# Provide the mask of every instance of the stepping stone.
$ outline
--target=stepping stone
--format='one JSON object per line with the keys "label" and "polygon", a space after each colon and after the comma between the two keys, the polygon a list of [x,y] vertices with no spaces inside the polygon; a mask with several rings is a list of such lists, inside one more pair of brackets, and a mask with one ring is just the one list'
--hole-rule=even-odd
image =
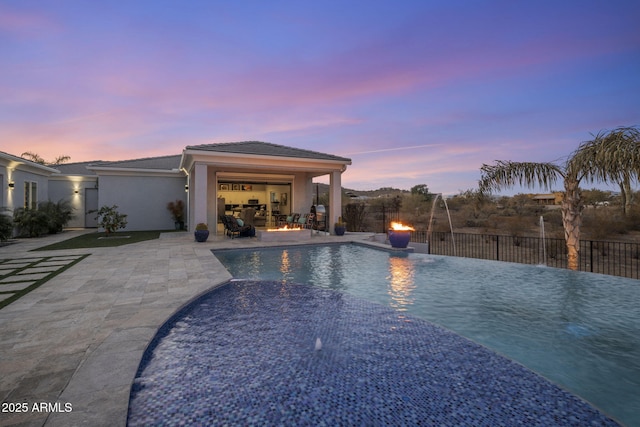
{"label": "stepping stone", "polygon": [[60,269],[60,267],[56,266],[44,266],[36,265],[38,266],[28,268],[22,271],[20,274],[31,273],[29,274],[42,273],[51,273],[56,271]]}
{"label": "stepping stone", "polygon": [[0,279],[0,283],[9,283],[21,281],[35,281],[40,280],[48,276],[51,273],[38,273],[36,274],[22,274],[12,275],[1,280]]}
{"label": "stepping stone", "polygon": [[51,261],[47,261],[41,262],[36,265],[37,267],[52,266],[56,266],[60,268],[61,268],[76,260],[59,260],[61,261],[55,260],[49,260]]}
{"label": "stepping stone", "polygon": [[19,259],[10,259],[3,263],[4,264],[9,264],[13,265],[18,264],[23,264],[28,265],[34,262],[40,261],[44,259],[45,258],[21,258]]}
{"label": "stepping stone", "polygon": [[36,283],[35,281],[31,281],[29,282],[20,282],[5,284],[0,284],[0,292],[11,291],[20,291]]}
{"label": "stepping stone", "polygon": [[5,267],[9,266],[14,269],[27,267],[28,266],[32,264],[33,263],[27,262],[29,263],[16,263],[6,264],[2,265]]}

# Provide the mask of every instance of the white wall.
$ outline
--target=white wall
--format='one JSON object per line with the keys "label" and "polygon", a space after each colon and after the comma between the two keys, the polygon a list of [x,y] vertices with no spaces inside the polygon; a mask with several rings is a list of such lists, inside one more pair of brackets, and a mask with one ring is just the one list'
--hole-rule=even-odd
{"label": "white wall", "polygon": [[35,182],[37,185],[37,202],[39,203],[48,200],[48,176],[38,175],[30,172],[19,170],[11,170],[11,178],[9,179],[5,176],[4,180],[7,184],[11,181],[13,181],[15,185],[13,189],[7,189],[6,207],[13,209],[24,207],[25,197],[25,191],[24,186],[25,182]]}
{"label": "white wall", "polygon": [[295,175],[292,193],[293,191],[292,197],[293,199],[291,208],[292,212],[296,212],[304,214],[311,212],[311,206],[313,205],[315,198],[314,188],[312,183],[312,179],[307,173],[300,173]]}
{"label": "white wall", "polygon": [[95,188],[97,185],[97,178],[93,177],[82,177],[64,176],[66,177],[52,178],[49,182],[49,198],[52,202],[57,203],[62,200],[69,201],[74,211],[72,220],[68,223],[67,227],[86,227],[85,216],[87,209],[85,205],[85,192],[87,188]]}
{"label": "white wall", "polygon": [[99,179],[99,207],[117,205],[117,211],[122,214],[127,214],[127,226],[124,230],[165,230],[174,229],[174,222],[167,208],[168,202],[180,199],[186,204],[187,196],[185,190],[186,178],[182,176],[133,176],[101,175]]}

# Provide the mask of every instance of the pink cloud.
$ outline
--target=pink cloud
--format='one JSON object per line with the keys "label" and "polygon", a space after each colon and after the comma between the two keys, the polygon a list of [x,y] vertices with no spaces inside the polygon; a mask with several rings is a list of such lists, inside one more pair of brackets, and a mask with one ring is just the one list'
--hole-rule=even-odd
{"label": "pink cloud", "polygon": [[4,32],[18,37],[27,36],[43,36],[44,33],[51,31],[57,31],[61,28],[44,14],[36,11],[31,10],[27,12],[20,11],[9,7],[5,4],[0,4],[0,32]]}

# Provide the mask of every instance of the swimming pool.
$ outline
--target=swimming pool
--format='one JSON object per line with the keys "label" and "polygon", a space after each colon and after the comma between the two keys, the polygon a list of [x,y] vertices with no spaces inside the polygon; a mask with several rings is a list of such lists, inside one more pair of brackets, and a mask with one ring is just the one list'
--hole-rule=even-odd
{"label": "swimming pool", "polygon": [[216,251],[215,255],[236,278],[279,280],[295,283],[309,283],[322,287],[342,291],[436,323],[519,362],[587,400],[628,425],[640,425],[640,320],[640,284],[637,280],[544,267],[454,257],[386,252],[355,244],[294,247],[255,250]]}
{"label": "swimming pool", "polygon": [[[413,316],[439,324],[521,363],[595,404],[610,415],[629,425],[640,425],[637,398],[640,383],[638,362],[639,344],[638,282],[634,280],[532,266],[416,254],[400,255],[352,244],[213,252],[236,278],[267,280],[260,285],[229,284],[236,296],[228,296],[224,288],[167,324],[149,349],[132,390],[132,419],[141,419],[159,409],[153,393],[169,394],[160,384],[162,375],[181,372],[177,377],[211,375],[211,367],[226,359],[225,372],[232,374],[230,385],[239,379],[238,390],[226,389],[225,400],[237,402],[214,412],[237,413],[243,391],[259,396],[263,391],[234,362],[253,358],[260,374],[269,376],[261,384],[269,384],[272,375],[289,376],[297,364],[286,361],[276,367],[268,363],[279,355],[270,353],[277,349],[306,365],[321,356],[310,351],[317,334],[327,340],[321,354],[334,362],[344,356],[344,348],[353,348],[357,358],[367,360],[391,350],[397,361],[381,365],[389,384],[399,377],[404,388],[422,396],[426,384],[411,382],[410,374],[420,378],[430,373],[434,365],[414,366],[421,371],[397,370],[398,358],[427,363],[393,340],[398,338],[410,340],[412,350],[437,341],[450,353],[429,358],[433,364],[442,359],[436,370],[450,371],[452,360],[460,357],[468,375],[456,385],[465,391],[448,399],[475,416],[485,416],[480,402],[475,409],[463,406],[474,401],[474,385],[493,383],[497,374],[504,383],[494,390],[497,401],[532,392],[526,381],[540,385],[514,364],[442,330],[435,334],[428,323],[420,323]],[[550,394],[535,392],[532,396],[543,405],[560,403],[562,415],[546,423],[578,425],[586,419],[575,418],[556,390]],[[304,344],[282,344],[281,339],[295,337],[299,330],[291,325],[294,317],[299,325],[311,319],[317,320]],[[316,286],[301,288],[330,292],[324,299],[298,295],[299,289],[284,284],[310,283]],[[194,380],[194,391],[178,389],[181,403],[199,400]],[[330,303],[346,293],[354,295],[338,310]],[[333,323],[350,312],[349,322],[327,330],[325,325]],[[439,416],[445,413],[430,401],[430,412],[422,417]],[[183,370],[202,358],[204,371]],[[299,405],[297,389],[285,394]],[[361,383],[350,383],[357,399]],[[409,326],[417,328],[408,335],[388,331],[405,331]],[[537,423],[545,426],[545,416],[537,414]],[[251,356],[235,346],[236,342],[250,350]],[[261,414],[275,409],[271,407],[255,409]],[[354,374],[352,370],[340,371],[344,378]],[[222,385],[214,381],[204,393]],[[399,394],[397,403],[413,398]],[[287,402],[270,402],[278,409]],[[369,337],[371,342],[361,342],[360,335]],[[553,414],[557,409],[548,408],[542,413]],[[207,347],[211,342],[218,346],[215,350]],[[327,369],[339,370],[340,363]],[[530,423],[527,417],[515,420]],[[527,416],[529,409],[518,408]],[[358,310],[344,308],[358,305]],[[134,396],[142,402],[136,406]],[[283,386],[277,382],[270,388]],[[507,372],[498,372],[507,365]],[[446,418],[452,425],[455,418]],[[327,367],[325,358],[320,365]]]}

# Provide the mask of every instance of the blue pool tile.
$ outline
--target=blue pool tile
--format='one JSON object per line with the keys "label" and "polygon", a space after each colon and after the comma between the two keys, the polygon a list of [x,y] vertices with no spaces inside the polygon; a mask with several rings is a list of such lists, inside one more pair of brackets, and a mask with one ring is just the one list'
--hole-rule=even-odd
{"label": "blue pool tile", "polygon": [[[308,425],[312,426],[453,425],[495,426],[504,425],[612,426],[617,424],[583,401],[521,366],[485,348],[426,321],[397,313],[391,309],[334,291],[310,286],[276,282],[234,281],[209,293],[181,311],[162,327],[143,358],[132,388],[128,420],[128,425]],[[316,338],[322,339],[322,350],[315,351]]]}

